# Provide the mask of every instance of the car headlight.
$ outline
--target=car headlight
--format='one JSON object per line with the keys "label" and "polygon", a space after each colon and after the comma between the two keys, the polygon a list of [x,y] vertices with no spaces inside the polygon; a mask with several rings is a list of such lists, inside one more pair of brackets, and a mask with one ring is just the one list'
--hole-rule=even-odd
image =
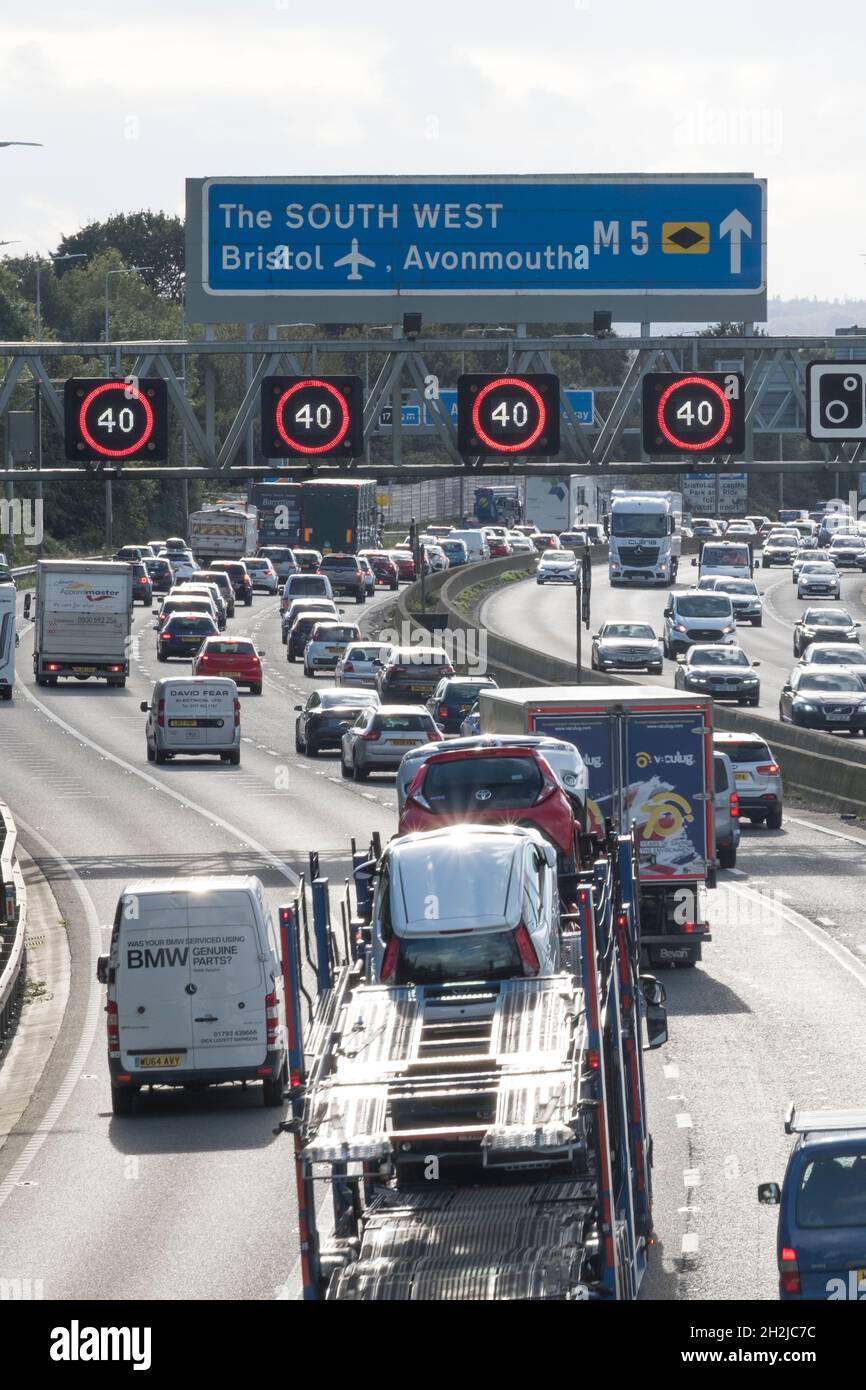
{"label": "car headlight", "polygon": [[727,626],[722,629],[722,635],[727,635],[732,633],[735,631],[735,627],[733,625]]}
{"label": "car headlight", "polygon": [[758,684],[758,678],[754,676],[748,676],[744,678],[744,683],[749,684]]}
{"label": "car headlight", "polygon": [[689,674],[686,674],[686,679],[695,684],[706,684],[708,678]]}
{"label": "car headlight", "polygon": [[816,707],[813,703],[799,699],[794,699],[794,707],[803,712],[815,712]]}
{"label": "car headlight", "polygon": [[685,624],[679,623],[674,624],[674,630],[681,633],[687,633],[688,630]]}

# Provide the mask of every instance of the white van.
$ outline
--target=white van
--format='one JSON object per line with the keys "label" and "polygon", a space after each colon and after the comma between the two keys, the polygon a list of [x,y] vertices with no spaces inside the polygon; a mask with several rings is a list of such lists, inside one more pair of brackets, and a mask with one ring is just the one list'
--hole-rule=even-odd
{"label": "white van", "polygon": [[133,881],[124,888],[116,909],[109,955],[98,957],[97,980],[107,986],[107,1036],[113,1112],[119,1116],[133,1112],[138,1091],[145,1085],[198,1086],[234,1081],[262,1081],[265,1106],[280,1106],[287,1075],[287,1033],[279,938],[258,877],[227,876]]}
{"label": "white van", "polygon": [[14,584],[0,584],[0,699],[11,701],[15,679],[15,661],[18,638],[16,631],[16,602],[17,594]]}
{"label": "white van", "polygon": [[713,577],[752,578],[754,565],[752,548],[747,541],[718,541],[712,540],[706,542],[701,549],[699,562],[695,557],[692,562],[693,566],[699,564],[699,578]]}
{"label": "white van", "polygon": [[318,598],[333,599],[334,595],[330,579],[326,574],[311,574],[299,572],[290,575],[283,588],[281,600],[281,612],[285,612],[290,602],[296,598]]}
{"label": "white van", "polygon": [[147,716],[145,733],[148,761],[162,764],[177,756],[215,756],[235,766],[239,764],[241,736],[239,691],[234,680],[226,677],[182,677],[164,677],[155,683],[150,702],[142,702],[140,708]]}
{"label": "white van", "polygon": [[467,548],[469,562],[485,560],[490,558],[489,546],[484,531],[480,529],[453,529],[446,539],[463,541]]}

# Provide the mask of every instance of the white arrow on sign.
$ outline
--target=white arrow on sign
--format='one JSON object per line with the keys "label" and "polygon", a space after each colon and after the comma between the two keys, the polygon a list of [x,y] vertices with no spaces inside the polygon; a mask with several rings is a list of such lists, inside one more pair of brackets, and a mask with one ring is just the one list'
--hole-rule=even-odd
{"label": "white arrow on sign", "polygon": [[741,241],[744,234],[750,239],[752,235],[752,224],[738,209],[734,209],[721,223],[719,230],[720,236],[730,236],[730,270],[733,275],[741,272]]}

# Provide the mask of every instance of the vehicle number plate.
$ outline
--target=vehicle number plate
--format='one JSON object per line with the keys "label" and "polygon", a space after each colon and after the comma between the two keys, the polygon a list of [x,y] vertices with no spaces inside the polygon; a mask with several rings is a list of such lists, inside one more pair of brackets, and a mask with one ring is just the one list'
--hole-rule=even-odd
{"label": "vehicle number plate", "polygon": [[831,715],[830,717],[835,720],[849,720],[851,717],[852,711],[840,711]]}
{"label": "vehicle number plate", "polygon": [[410,739],[393,739],[389,741],[395,746],[413,746],[414,741]]}
{"label": "vehicle number plate", "polygon": [[166,1055],[153,1055],[141,1056],[136,1059],[136,1063],[139,1068],[175,1068],[180,1066],[182,1061],[182,1054],[168,1054]]}
{"label": "vehicle number plate", "polygon": [[72,670],[77,673],[91,673],[95,670],[94,666],[77,665],[72,667]]}
{"label": "vehicle number plate", "polygon": [[750,774],[747,772],[735,772],[735,780],[742,781],[750,780]]}
{"label": "vehicle number plate", "polygon": [[169,727],[174,728],[197,728],[200,722],[196,719],[183,719],[175,718],[169,720]]}

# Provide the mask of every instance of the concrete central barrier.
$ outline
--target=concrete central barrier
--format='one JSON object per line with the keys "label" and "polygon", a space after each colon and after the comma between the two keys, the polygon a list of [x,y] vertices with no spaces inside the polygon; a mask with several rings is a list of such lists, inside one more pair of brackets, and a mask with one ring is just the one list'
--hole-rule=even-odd
{"label": "concrete central barrier", "polygon": [[[757,733],[769,743],[782,771],[786,788],[843,811],[866,814],[866,741],[858,742],[786,724],[748,711],[714,704],[714,725],[719,730]],[[495,591],[495,583],[504,573],[525,571],[527,579],[535,572],[536,556],[515,556],[468,565],[426,579],[427,608],[434,597],[436,609],[447,614],[448,628],[456,633],[486,631],[488,670],[503,686],[574,684],[576,673],[575,664],[481,628],[476,611],[465,611],[455,605],[460,595],[472,588],[486,586],[485,598]],[[395,603],[398,620],[424,633],[411,609],[420,598],[420,582],[404,589]],[[580,676],[584,684],[633,685],[627,678],[593,672],[585,665]],[[601,549],[591,556],[593,567],[607,564],[607,553]],[[584,660],[588,662],[589,633],[585,633]]]}

